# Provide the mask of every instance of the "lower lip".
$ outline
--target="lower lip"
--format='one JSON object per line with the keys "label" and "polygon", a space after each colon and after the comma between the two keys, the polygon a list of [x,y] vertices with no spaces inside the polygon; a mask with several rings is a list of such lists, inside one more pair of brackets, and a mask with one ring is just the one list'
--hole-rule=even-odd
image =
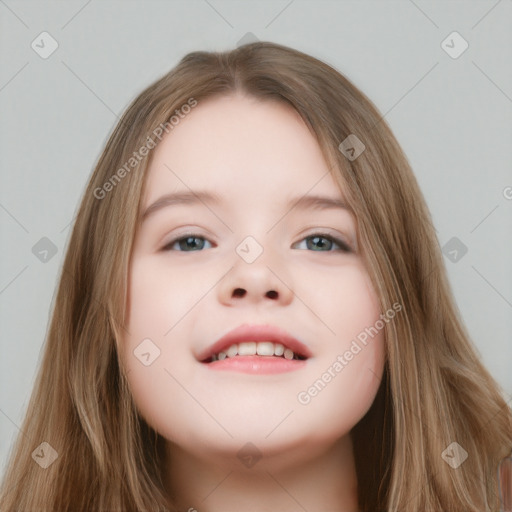
{"label": "lower lip", "polygon": [[306,360],[289,360],[281,357],[269,356],[255,356],[237,356],[216,361],[209,363],[205,363],[210,369],[217,370],[223,370],[254,374],[272,374],[288,372],[300,369],[306,365]]}

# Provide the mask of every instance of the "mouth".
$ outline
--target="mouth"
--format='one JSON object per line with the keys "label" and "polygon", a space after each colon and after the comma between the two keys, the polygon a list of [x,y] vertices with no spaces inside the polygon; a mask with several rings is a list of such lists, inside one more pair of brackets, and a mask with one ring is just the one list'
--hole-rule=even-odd
{"label": "mouth", "polygon": [[285,372],[295,370],[304,366],[306,361],[312,354],[304,344],[284,331],[272,326],[249,326],[245,324],[225,335],[200,355],[198,359],[202,363],[215,370],[230,370],[245,373],[259,373],[264,374]]}
{"label": "mouth", "polygon": [[305,360],[307,357],[294,351],[280,343],[276,343],[269,341],[263,341],[259,342],[253,341],[245,341],[247,342],[235,343],[224,350],[214,354],[206,360],[201,362],[210,363],[236,357],[256,356],[263,357],[282,358],[286,360]]}

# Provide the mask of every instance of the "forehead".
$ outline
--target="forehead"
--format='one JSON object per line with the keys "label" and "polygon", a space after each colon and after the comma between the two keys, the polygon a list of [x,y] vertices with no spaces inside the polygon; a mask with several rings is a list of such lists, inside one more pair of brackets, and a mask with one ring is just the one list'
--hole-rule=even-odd
{"label": "forehead", "polygon": [[252,200],[271,202],[286,196],[297,196],[310,192],[342,198],[342,194],[333,179],[318,143],[298,113],[285,102],[262,100],[237,94],[209,99],[201,102],[174,127],[163,139],[154,151],[147,178],[146,203],[164,193],[200,189],[214,190],[233,199]]}

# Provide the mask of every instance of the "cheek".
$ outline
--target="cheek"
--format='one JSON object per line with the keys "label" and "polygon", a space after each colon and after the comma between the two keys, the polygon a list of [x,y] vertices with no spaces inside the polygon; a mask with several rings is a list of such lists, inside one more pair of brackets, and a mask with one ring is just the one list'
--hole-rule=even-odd
{"label": "cheek", "polygon": [[336,286],[325,283],[325,288],[330,290],[329,299],[324,301],[325,322],[334,333],[329,336],[330,342],[323,346],[318,360],[311,367],[303,387],[296,395],[299,416],[306,422],[322,423],[323,428],[312,432],[315,437],[336,437],[348,433],[370,408],[380,385],[386,359],[385,340],[385,326],[387,322],[382,319],[380,306],[369,277],[362,267],[356,266],[343,270],[343,276],[336,280]]}
{"label": "cheek", "polygon": [[[192,362],[190,350],[186,351],[183,344],[172,342],[180,337],[182,330],[187,326],[186,314],[193,306],[194,289],[189,280],[186,294],[180,292],[180,276],[164,270],[159,264],[148,264],[141,258],[133,262],[130,272],[128,323],[119,347],[129,387],[137,408],[148,424],[158,431],[162,431],[163,427],[172,429],[173,425],[169,417],[176,395],[181,393],[178,382],[184,381],[184,376],[176,374],[175,368],[189,367]],[[187,401],[180,404],[186,414]],[[172,432],[168,431],[167,435],[172,437]],[[173,379],[174,374],[178,380]],[[179,321],[185,317],[185,321]]]}
{"label": "cheek", "polygon": [[381,382],[385,363],[385,355],[384,332],[380,332],[365,345],[356,339],[354,343],[350,342],[346,344],[346,350],[334,352],[326,359],[326,363],[322,368],[321,372],[316,373],[296,395],[297,413],[297,420],[309,423],[312,428],[316,425],[322,425],[319,429],[311,428],[311,438],[333,440],[349,433],[352,428],[361,420],[373,403]]}
{"label": "cheek", "polygon": [[330,345],[336,345],[338,350],[342,350],[346,341],[355,337],[366,328],[371,326],[379,319],[380,311],[380,305],[369,276],[361,263],[358,261],[353,264],[348,264],[337,269],[331,267],[315,273],[305,273],[306,277],[297,291],[297,295],[304,298],[306,305],[314,312],[318,322],[318,333],[322,339],[329,340]]}
{"label": "cheek", "polygon": [[200,299],[208,290],[205,281],[204,275],[200,275],[196,270],[181,267],[173,268],[164,259],[150,260],[141,257],[134,261],[131,268],[129,292],[130,296],[128,318],[130,337],[142,339],[148,337],[166,344],[178,325],[185,316],[194,309]]}

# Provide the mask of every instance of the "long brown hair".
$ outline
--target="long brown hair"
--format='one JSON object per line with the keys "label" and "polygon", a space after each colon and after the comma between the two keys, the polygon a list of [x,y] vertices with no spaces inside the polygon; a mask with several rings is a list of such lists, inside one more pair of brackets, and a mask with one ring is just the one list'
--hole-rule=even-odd
{"label": "long brown hair", "polygon": [[[407,160],[389,127],[372,102],[336,69],[310,56],[274,43],[258,42],[225,52],[194,52],[185,56],[176,67],[141,93],[128,108],[108,140],[85,191],[67,249],[40,368],[20,434],[12,450],[1,490],[0,507],[3,512],[18,511],[175,510],[162,484],[163,438],[146,424],[135,408],[115,345],[125,327],[128,270],[151,154],[126,167],[131,157],[152,138],[159,126],[171,127],[169,120],[183,104],[240,91],[257,99],[285,101],[299,113],[319,143],[333,176],[357,218],[359,245],[383,311],[398,300],[404,311],[385,326],[387,362],[380,388],[369,413],[352,429],[361,510],[366,512],[495,511],[499,506],[496,472],[499,462],[512,448],[512,415],[497,385],[478,359],[453,299],[431,217]],[[45,469],[35,462],[33,451],[44,441],[58,453],[56,460]],[[469,456],[457,469],[444,462],[442,453],[455,441]],[[361,156],[351,160],[338,147],[352,133],[366,146]]]}

